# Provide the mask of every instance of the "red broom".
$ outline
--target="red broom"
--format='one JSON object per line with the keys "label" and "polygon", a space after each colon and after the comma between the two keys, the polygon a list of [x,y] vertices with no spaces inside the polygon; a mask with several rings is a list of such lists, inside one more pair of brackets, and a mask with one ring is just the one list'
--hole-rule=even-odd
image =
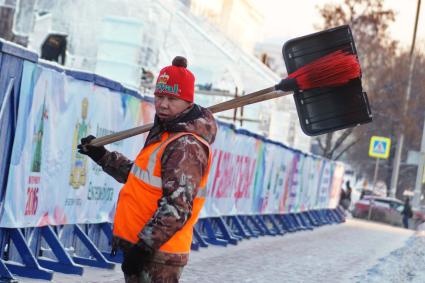
{"label": "red broom", "polygon": [[[220,112],[282,96],[290,94],[290,91],[326,87],[334,87],[346,84],[351,80],[360,77],[361,71],[356,55],[340,50],[338,50],[309,63],[298,69],[294,72],[290,74],[277,85],[252,93],[209,107],[210,111],[214,113]],[[154,124],[149,124],[109,135],[92,140],[91,144],[97,146],[105,145],[117,141],[139,134],[149,131]]]}
{"label": "red broom", "polygon": [[338,50],[320,58],[298,69],[294,72],[288,75],[288,77],[279,83],[276,88],[283,91],[296,90],[304,90],[323,87],[336,87],[347,83],[351,80],[360,77],[361,73],[360,66],[356,56],[347,52],[340,50]]}

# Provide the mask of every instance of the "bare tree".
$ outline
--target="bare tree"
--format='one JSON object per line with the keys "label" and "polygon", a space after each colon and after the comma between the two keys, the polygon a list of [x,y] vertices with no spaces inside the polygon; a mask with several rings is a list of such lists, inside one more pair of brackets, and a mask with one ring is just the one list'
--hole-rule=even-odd
{"label": "bare tree", "polygon": [[[347,156],[351,163],[355,165],[359,170],[370,177],[373,173],[374,160],[368,156],[368,149],[371,136],[376,135],[390,137],[393,145],[397,145],[397,139],[399,131],[403,131],[405,135],[405,145],[402,154],[402,162],[400,171],[400,175],[397,196],[401,197],[402,191],[407,188],[412,188],[414,185],[417,167],[405,162],[409,150],[418,150],[420,147],[420,141],[425,113],[424,105],[425,105],[425,55],[417,52],[413,74],[413,79],[411,97],[409,101],[408,111],[406,115],[402,115],[402,110],[406,87],[408,72],[408,51],[405,51],[391,59],[394,61],[393,67],[380,70],[379,75],[381,80],[381,84],[377,84],[372,88],[373,96],[372,110],[374,117],[373,123],[356,128],[353,133],[353,137],[358,138],[358,143],[350,149]],[[393,146],[390,158],[381,162],[383,170],[380,170],[379,178],[386,181],[389,186],[391,178],[394,150],[397,147]]]}
{"label": "bare tree", "polygon": [[[352,30],[361,63],[362,69],[364,87],[368,90],[368,94],[373,103],[375,102],[375,89],[382,87],[381,74],[395,63],[392,59],[395,55],[397,43],[388,36],[388,30],[389,24],[395,20],[395,15],[393,11],[384,9],[382,0],[345,0],[343,4],[327,4],[318,9],[324,21],[322,25],[316,26],[320,29],[325,29],[345,24],[349,24]],[[326,134],[317,138],[317,142],[323,156],[332,159],[338,159],[342,156],[358,142],[363,134],[359,134],[354,138],[352,134],[357,130],[351,128],[335,133]]]}

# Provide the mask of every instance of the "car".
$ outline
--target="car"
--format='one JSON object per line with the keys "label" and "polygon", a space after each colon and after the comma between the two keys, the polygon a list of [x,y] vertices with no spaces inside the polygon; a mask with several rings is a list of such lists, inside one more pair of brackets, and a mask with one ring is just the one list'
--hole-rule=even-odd
{"label": "car", "polygon": [[[404,208],[404,203],[400,200],[395,198],[370,195],[365,195],[364,197],[355,203],[352,212],[352,216],[356,218],[367,219],[371,220],[385,223],[396,226],[403,227],[402,217],[402,212]],[[413,217],[409,221],[409,228],[415,229],[421,224],[425,222],[425,211],[421,209],[413,209]]]}

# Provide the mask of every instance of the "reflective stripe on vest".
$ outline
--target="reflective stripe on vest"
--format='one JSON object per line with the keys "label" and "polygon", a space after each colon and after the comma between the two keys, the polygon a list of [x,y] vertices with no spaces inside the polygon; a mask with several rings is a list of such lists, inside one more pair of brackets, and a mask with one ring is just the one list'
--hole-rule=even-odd
{"label": "reflective stripe on vest", "polygon": [[138,241],[138,234],[147,222],[151,219],[158,207],[158,203],[162,196],[161,161],[162,155],[167,145],[171,142],[185,135],[191,135],[208,148],[208,162],[207,169],[202,178],[196,195],[193,203],[192,214],[183,227],[172,236],[160,249],[162,252],[177,253],[189,253],[191,244],[193,230],[193,226],[197,221],[199,213],[202,208],[205,201],[206,193],[205,187],[211,163],[211,149],[208,143],[200,137],[191,133],[182,133],[174,134],[164,133],[160,141],[149,145],[141,150],[132,167],[127,181],[120,193],[117,206],[114,223],[114,235],[134,243]]}
{"label": "reflective stripe on vest", "polygon": [[153,168],[151,171],[150,169],[146,170],[141,169],[137,164],[133,164],[131,171],[134,175],[145,183],[160,188],[162,187],[162,181],[160,177],[157,177],[153,175]]}
{"label": "reflective stripe on vest", "polygon": [[[157,177],[152,174],[153,170],[145,170],[141,169],[138,165],[134,164],[133,165],[131,171],[134,175],[145,183],[157,187],[161,188],[162,186],[162,181],[160,177]],[[205,198],[206,196],[206,190],[202,188],[199,188],[196,197]]]}

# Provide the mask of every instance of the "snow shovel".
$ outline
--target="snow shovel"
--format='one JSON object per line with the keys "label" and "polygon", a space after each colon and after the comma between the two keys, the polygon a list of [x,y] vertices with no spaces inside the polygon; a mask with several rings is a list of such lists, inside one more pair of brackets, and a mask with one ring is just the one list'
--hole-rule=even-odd
{"label": "snow shovel", "polygon": [[[274,86],[249,94],[209,107],[211,111],[215,113],[279,97],[293,93],[299,118],[303,131],[309,136],[322,134],[369,122],[373,120],[366,94],[362,89],[361,80],[361,72],[350,27],[346,25],[297,38],[288,41],[283,47],[282,52],[289,76]],[[149,124],[94,139],[90,144],[95,146],[99,146],[108,144],[149,131],[154,124]]]}

